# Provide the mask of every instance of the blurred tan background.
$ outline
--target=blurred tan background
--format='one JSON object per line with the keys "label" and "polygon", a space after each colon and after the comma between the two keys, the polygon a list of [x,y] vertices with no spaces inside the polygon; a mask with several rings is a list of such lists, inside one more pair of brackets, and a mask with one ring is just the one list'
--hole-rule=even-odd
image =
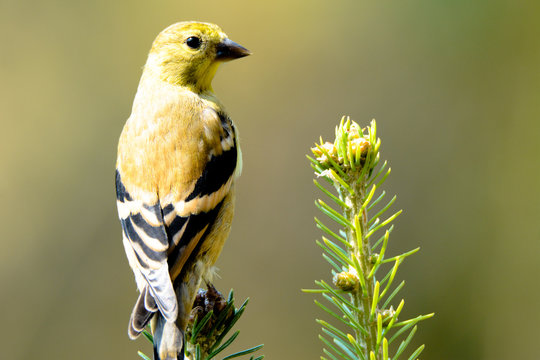
{"label": "blurred tan background", "polygon": [[233,287],[239,302],[248,296],[252,300],[239,326],[238,348],[264,343],[267,359],[317,359],[322,353],[315,318],[325,316],[300,289],[312,287],[315,279],[328,278],[329,269],[313,240],[320,236],[313,223],[315,190],[305,154],[320,135],[330,140],[339,118],[346,113],[364,126],[376,117],[383,143],[382,154],[394,169],[385,189],[399,196],[394,209],[404,209],[389,243],[392,254],[421,245],[422,251],[405,263],[397,277],[408,282],[401,294],[406,300],[404,317],[436,311],[436,317],[421,325],[413,343],[427,345],[421,359],[539,359],[540,185],[540,27],[538,2],[488,1],[229,1],[47,1],[1,0],[0,5],[0,181],[1,218],[0,263],[1,315],[0,359],[137,359],[136,350],[151,351],[145,339],[132,343],[126,336],[127,322],[137,292],[123,252],[115,205],[114,176],[117,138],[127,118],[150,44],[159,31],[175,21],[196,19],[218,23],[233,39],[253,51],[254,55],[221,67],[213,86],[239,127],[244,155],[244,173],[238,185],[237,211],[231,236],[219,262],[222,278],[215,283],[223,292]]}

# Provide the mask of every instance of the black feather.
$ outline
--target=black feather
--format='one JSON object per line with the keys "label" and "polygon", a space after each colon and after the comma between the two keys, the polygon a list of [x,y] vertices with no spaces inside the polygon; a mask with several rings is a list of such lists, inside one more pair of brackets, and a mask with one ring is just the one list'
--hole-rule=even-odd
{"label": "black feather", "polygon": [[[200,239],[196,248],[192,252],[188,261],[193,261],[194,257],[198,254],[200,246],[211,229],[213,224],[215,221],[223,203],[223,199],[215,208],[208,212],[202,212],[198,214],[189,216],[189,220],[182,238],[178,244],[169,255],[169,268],[173,267],[176,261],[181,256],[182,247],[186,245],[192,239],[206,226],[208,225],[207,229]],[[171,281],[173,281],[173,287],[177,288],[180,284],[178,283],[183,280],[181,275]]]}
{"label": "black feather", "polygon": [[[133,308],[132,313],[130,319],[128,330],[128,334],[131,339],[137,338],[147,325],[157,310],[157,307],[154,300],[150,300],[151,296],[148,290],[148,287],[144,287],[146,288],[140,293],[138,298]],[[151,311],[147,308],[146,303],[152,304],[152,301],[155,311]]]}
{"label": "black feather", "polygon": [[126,190],[124,184],[122,183],[120,174],[118,170],[116,170],[115,179],[116,184],[116,188],[117,200],[123,202],[126,200],[131,201],[132,199],[130,195]]}
{"label": "black feather", "polygon": [[193,192],[186,198],[186,202],[198,197],[200,197],[211,194],[218,190],[228,181],[235,171],[237,163],[237,153],[236,140],[233,147],[217,156],[212,156],[206,165],[201,176],[196,183]]}

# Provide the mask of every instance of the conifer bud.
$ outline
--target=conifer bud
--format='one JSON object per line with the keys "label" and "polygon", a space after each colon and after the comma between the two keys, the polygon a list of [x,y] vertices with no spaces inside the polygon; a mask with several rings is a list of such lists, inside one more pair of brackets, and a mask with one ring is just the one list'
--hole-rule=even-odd
{"label": "conifer bud", "polygon": [[359,281],[357,274],[356,274],[352,272],[343,272],[336,274],[333,279],[333,282],[335,286],[344,291],[345,291],[349,292],[354,290],[358,287]]}

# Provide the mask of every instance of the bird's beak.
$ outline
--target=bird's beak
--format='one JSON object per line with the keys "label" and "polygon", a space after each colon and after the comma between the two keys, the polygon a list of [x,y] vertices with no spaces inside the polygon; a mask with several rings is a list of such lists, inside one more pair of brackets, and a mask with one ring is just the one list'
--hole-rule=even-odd
{"label": "bird's beak", "polygon": [[247,56],[252,53],[247,49],[235,42],[227,38],[223,39],[217,46],[217,50],[216,57],[217,60],[226,61],[235,59]]}

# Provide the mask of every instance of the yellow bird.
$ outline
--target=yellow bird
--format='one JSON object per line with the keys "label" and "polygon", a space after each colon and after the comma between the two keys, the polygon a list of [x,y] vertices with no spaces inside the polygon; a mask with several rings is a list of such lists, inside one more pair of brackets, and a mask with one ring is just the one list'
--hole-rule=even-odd
{"label": "yellow bird", "polygon": [[181,22],[172,25],[161,32],[153,43],[139,85],[132,110],[119,139],[116,173],[117,206],[123,231],[123,244],[140,293],[131,315],[128,334],[134,340],[150,322],[154,338],[154,358],[159,360],[184,359],[184,335],[194,299],[202,281],[210,281],[214,265],[229,234],[234,208],[234,183],[241,170],[241,153],[234,124],[213,92],[211,82],[220,63],[250,55],[247,49],[230,40],[218,26],[209,23]]}

